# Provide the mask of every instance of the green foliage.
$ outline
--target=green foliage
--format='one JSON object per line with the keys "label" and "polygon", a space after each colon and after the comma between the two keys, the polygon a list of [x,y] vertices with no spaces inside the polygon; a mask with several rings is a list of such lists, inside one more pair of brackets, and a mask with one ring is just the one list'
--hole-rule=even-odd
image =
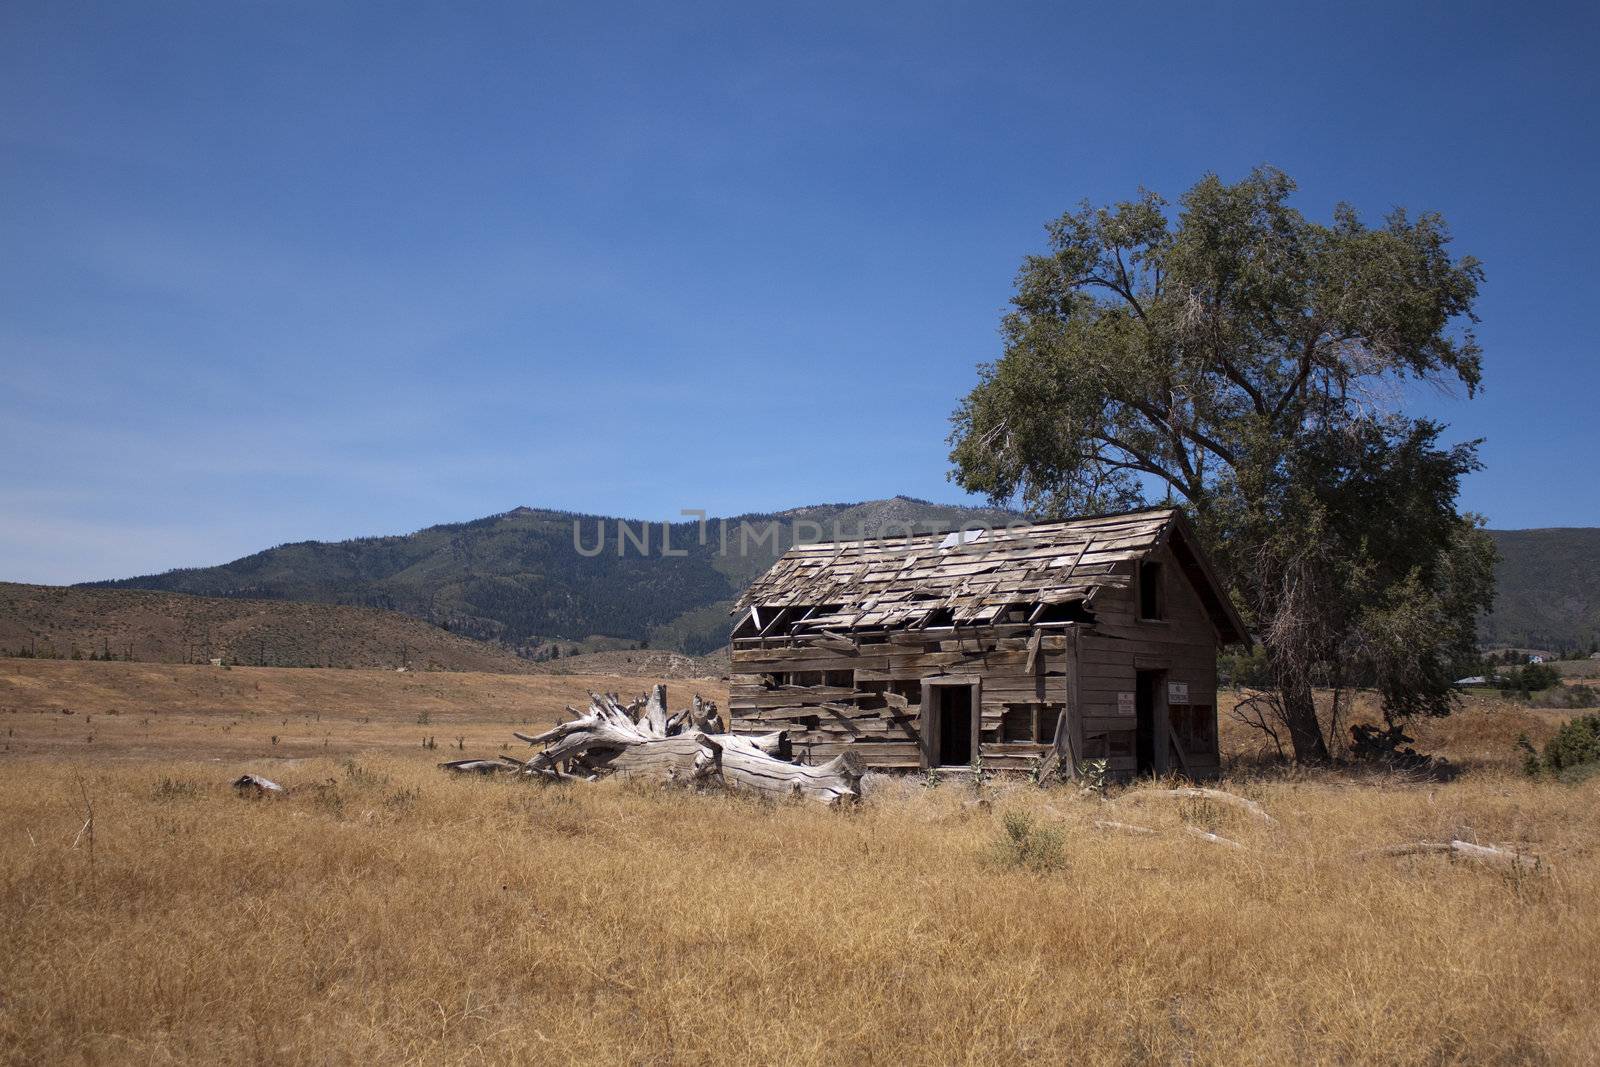
{"label": "green foliage", "polygon": [[1456,696],[1453,684],[1463,667],[1476,661],[1476,620],[1492,592],[1495,549],[1481,529],[1481,519],[1473,517],[1449,530],[1429,575],[1426,563],[1418,562],[1404,576],[1350,591],[1352,600],[1362,604],[1355,611],[1355,627],[1347,649],[1355,669],[1349,672],[1349,681],[1377,688],[1390,719],[1449,713]]}
{"label": "green foliage", "polygon": [[1058,826],[1040,826],[1030,814],[1019,811],[1007,811],[1002,818],[1003,835],[994,843],[995,856],[1002,865],[1041,872],[1058,870],[1065,866],[1064,835]]}
{"label": "green foliage", "polygon": [[[1565,724],[1545,746],[1542,755],[1525,761],[1525,768],[1531,773],[1543,773],[1569,780],[1580,779],[1600,772],[1600,715],[1588,715],[1571,720]],[[1524,737],[1518,743],[1531,758],[1533,750]]]}
{"label": "green foliage", "polygon": [[991,779],[992,775],[986,768],[983,762],[981,752],[975,752],[969,764],[970,776],[970,783],[975,792],[981,792]]}
{"label": "green foliage", "polygon": [[1540,757],[1527,735],[1523,733],[1518,738],[1516,744],[1517,749],[1523,753],[1523,772],[1530,776],[1535,776],[1540,772],[1542,765]]}
{"label": "green foliage", "polygon": [[1078,769],[1082,785],[1080,790],[1086,794],[1105,797],[1109,783],[1109,761],[1103,758],[1082,760],[1079,764]]}
{"label": "green foliage", "polygon": [[1263,688],[1272,685],[1271,671],[1263,646],[1255,645],[1247,652],[1222,652],[1217,656],[1218,684],[1256,688]]}
{"label": "green foliage", "polygon": [[980,368],[980,381],[953,415],[952,456],[961,486],[1045,517],[1110,509],[1141,502],[1153,487],[1187,503],[1264,644],[1281,711],[1299,756],[1322,757],[1328,751],[1310,697],[1313,684],[1347,684],[1352,666],[1371,676],[1393,717],[1449,710],[1449,664],[1473,647],[1473,620],[1489,606],[1493,552],[1478,524],[1454,511],[1459,478],[1477,467],[1475,443],[1441,446],[1442,425],[1402,416],[1379,402],[1409,379],[1463,384],[1470,396],[1481,382],[1481,353],[1469,327],[1483,270],[1472,257],[1452,258],[1442,218],[1395,211],[1373,228],[1342,204],[1328,224],[1309,222],[1288,204],[1294,183],[1266,167],[1233,186],[1208,175],[1183,196],[1175,220],[1152,192],[1108,208],[1083,207],[1049,224],[1050,252],[1025,258],[1010,313],[1003,318],[1004,357]]}
{"label": "green foliage", "polygon": [[1494,677],[1495,684],[1503,694],[1519,693],[1525,696],[1561,684],[1561,675],[1556,669],[1548,665],[1527,663],[1508,670],[1499,670]]}

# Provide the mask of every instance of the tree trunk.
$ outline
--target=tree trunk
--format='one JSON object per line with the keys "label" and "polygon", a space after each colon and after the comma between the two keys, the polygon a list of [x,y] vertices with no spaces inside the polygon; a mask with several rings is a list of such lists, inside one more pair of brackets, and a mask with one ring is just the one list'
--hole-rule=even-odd
{"label": "tree trunk", "polygon": [[1318,719],[1312,687],[1308,681],[1280,682],[1279,692],[1282,718],[1289,732],[1296,762],[1307,763],[1326,762],[1331,756]]}

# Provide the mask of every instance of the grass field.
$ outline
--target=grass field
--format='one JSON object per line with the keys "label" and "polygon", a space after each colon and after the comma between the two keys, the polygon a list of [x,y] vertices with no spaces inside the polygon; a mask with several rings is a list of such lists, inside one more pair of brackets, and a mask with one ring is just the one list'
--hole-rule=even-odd
{"label": "grass field", "polygon": [[[1237,778],[1226,787],[1260,801],[1279,821],[1268,827],[1224,805],[1114,793],[1110,802],[1008,782],[989,785],[979,806],[970,785],[878,780],[858,811],[685,794],[615,782],[569,787],[448,777],[432,766],[463,735],[468,754],[496,752],[515,724],[547,718],[590,686],[637,692],[647,679],[245,670],[0,660],[0,721],[13,748],[0,759],[0,1054],[9,1062],[450,1062],[1167,1063],[1592,1063],[1600,1043],[1600,832],[1593,819],[1600,787],[1532,783],[1515,774],[1515,736],[1546,736],[1561,718],[1487,705],[1417,731],[1420,745],[1450,755],[1466,772],[1448,783],[1328,772]],[[1437,857],[1355,860],[1370,845],[1452,836],[1515,846],[1543,857],[1539,872],[1513,873]],[[225,783],[248,768],[293,787],[280,801],[240,800]],[[1094,829],[1097,818],[1139,823],[1161,833],[1128,837]],[[1182,832],[1185,825],[1215,831],[1244,847],[1213,845]],[[674,699],[717,692],[709,683],[672,683]]]}

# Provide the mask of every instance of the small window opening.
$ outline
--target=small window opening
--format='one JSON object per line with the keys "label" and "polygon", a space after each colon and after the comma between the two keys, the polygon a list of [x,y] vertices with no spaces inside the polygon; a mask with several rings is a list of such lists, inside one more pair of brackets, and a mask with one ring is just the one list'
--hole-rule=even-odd
{"label": "small window opening", "polygon": [[916,705],[920,704],[922,695],[922,687],[920,681],[914,680],[900,680],[889,683],[889,690],[907,700],[909,704]]}
{"label": "small window opening", "polygon": [[1164,618],[1163,575],[1161,562],[1148,560],[1139,563],[1138,576],[1139,618],[1146,620],[1158,620]]}
{"label": "small window opening", "polygon": [[1061,710],[1060,704],[1030,702],[1007,704],[1001,718],[999,738],[1003,742],[1049,744],[1054,742]]}
{"label": "small window opening", "polygon": [[1007,705],[1002,717],[1001,730],[1001,740],[1005,742],[1030,742],[1034,740],[1034,706],[1027,704]]}
{"label": "small window opening", "polygon": [[837,688],[854,689],[854,670],[835,670],[824,672],[823,682],[825,686]]}
{"label": "small window opening", "polygon": [[1037,713],[1036,734],[1034,740],[1041,744],[1049,744],[1055,741],[1061,709],[1058,705],[1044,705],[1039,708]]}

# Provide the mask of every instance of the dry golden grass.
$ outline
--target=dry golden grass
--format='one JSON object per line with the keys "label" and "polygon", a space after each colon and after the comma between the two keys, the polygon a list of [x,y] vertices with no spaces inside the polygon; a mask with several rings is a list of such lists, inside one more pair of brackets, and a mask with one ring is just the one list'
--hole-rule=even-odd
{"label": "dry golden grass", "polygon": [[[175,664],[0,659],[0,756],[106,759],[198,758],[265,761],[251,768],[272,777],[274,761],[314,757],[417,753],[442,759],[460,743],[469,753],[492,755],[510,741],[510,730],[550,722],[566,705],[586,706],[588,692],[597,690],[637,696],[657,679],[611,675],[510,675],[490,673],[192,666]],[[673,706],[685,705],[693,692],[725,705],[727,684],[716,679],[667,680]],[[435,737],[439,750],[428,754],[420,748],[424,737]]]}
{"label": "dry golden grass", "polygon": [[[1099,801],[1018,784],[990,787],[991,808],[969,806],[970,787],[883,780],[857,812],[679,793],[612,782],[566,787],[445,776],[415,747],[285,763],[202,758],[208,734],[188,759],[102,758],[88,746],[0,760],[0,1055],[12,1062],[182,1062],[201,1061],[1006,1063],[1592,1062],[1600,1033],[1593,992],[1600,984],[1600,835],[1593,818],[1600,787],[1537,784],[1488,768],[1443,785],[1317,775],[1230,782],[1281,820],[1274,828],[1210,803]],[[1353,861],[1351,853],[1375,844],[1456,835],[1525,847],[1547,858],[1545,872],[1516,876],[1438,857]],[[1057,864],[1010,866],[996,849],[1017,812],[1061,836]],[[223,783],[243,769],[260,769],[297,788],[280,801],[240,800]],[[1162,828],[1154,838],[1107,835],[1091,826],[1100,817]],[[1215,830],[1247,847],[1221,848],[1179,832],[1185,823]],[[91,847],[78,777],[96,812]]]}

